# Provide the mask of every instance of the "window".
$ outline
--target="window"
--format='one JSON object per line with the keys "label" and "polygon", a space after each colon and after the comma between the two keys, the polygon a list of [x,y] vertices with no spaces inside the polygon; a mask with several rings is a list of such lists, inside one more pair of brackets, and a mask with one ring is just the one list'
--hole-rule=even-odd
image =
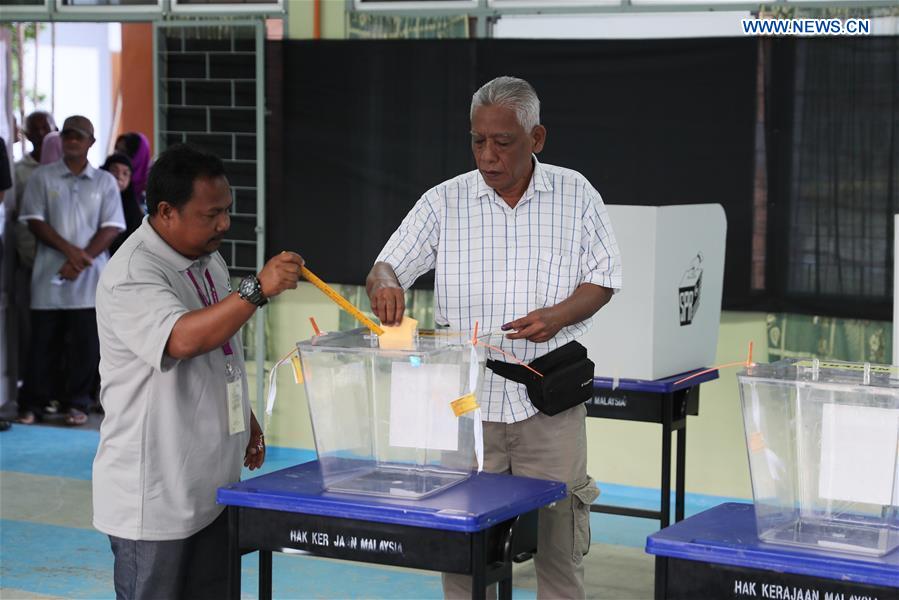
{"label": "window", "polygon": [[244,13],[263,13],[282,12],[284,0],[171,0],[172,12],[208,12],[221,13],[225,12]]}

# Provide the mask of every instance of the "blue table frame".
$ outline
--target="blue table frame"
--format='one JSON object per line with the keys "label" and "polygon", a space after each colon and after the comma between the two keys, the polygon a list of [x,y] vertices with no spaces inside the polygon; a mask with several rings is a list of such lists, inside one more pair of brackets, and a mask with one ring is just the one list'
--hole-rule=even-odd
{"label": "blue table frame", "polygon": [[681,383],[677,381],[703,370],[703,368],[658,380],[645,380],[623,379],[616,382],[609,378],[602,377],[594,378],[594,397],[586,404],[588,417],[656,423],[662,424],[661,486],[660,511],[654,511],[601,504],[593,504],[590,511],[659,520],[662,528],[668,527],[670,520],[671,466],[671,433],[677,431],[677,441],[675,501],[675,521],[683,520],[685,504],[686,434],[687,415],[697,416],[699,408],[699,385],[718,378],[718,370],[713,370]]}
{"label": "blue table frame", "polygon": [[512,581],[512,560],[517,553],[536,549],[536,515],[539,508],[565,498],[567,489],[564,483],[503,475],[480,473],[431,497],[419,500],[332,493],[324,492],[318,461],[312,461],[218,489],[217,501],[227,506],[229,523],[229,597],[236,600],[240,595],[240,556],[258,549],[260,556],[259,597],[271,599],[271,552],[293,549],[325,557],[472,575],[472,597],[483,600],[487,585],[499,583],[500,598],[511,599]]}
{"label": "blue table frame", "polygon": [[648,537],[645,551],[656,556],[655,599],[688,600],[699,598],[806,598],[848,600],[854,596],[859,599],[899,600],[899,549],[879,559],[832,552],[763,543],[758,540],[753,504],[726,503],[692,517]]}

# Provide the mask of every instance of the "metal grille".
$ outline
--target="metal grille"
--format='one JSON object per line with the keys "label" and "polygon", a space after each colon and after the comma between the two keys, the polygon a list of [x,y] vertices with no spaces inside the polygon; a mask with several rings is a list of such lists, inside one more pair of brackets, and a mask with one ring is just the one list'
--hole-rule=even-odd
{"label": "metal grille", "polygon": [[257,226],[257,134],[256,69],[256,29],[252,26],[219,25],[198,27],[158,27],[157,38],[159,96],[159,132],[160,150],[179,142],[191,143],[219,156],[224,162],[234,199],[231,214],[231,228],[219,251],[235,276],[256,272]]}

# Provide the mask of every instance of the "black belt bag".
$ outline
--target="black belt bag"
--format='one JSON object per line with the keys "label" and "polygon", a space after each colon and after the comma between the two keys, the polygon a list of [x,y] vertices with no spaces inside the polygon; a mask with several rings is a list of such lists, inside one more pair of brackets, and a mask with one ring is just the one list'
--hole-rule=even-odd
{"label": "black belt bag", "polygon": [[486,366],[499,376],[525,385],[532,404],[544,414],[552,416],[589,400],[593,393],[594,363],[588,359],[586,349],[576,341],[572,341],[532,361],[529,366],[543,375],[539,376],[522,365],[487,359]]}

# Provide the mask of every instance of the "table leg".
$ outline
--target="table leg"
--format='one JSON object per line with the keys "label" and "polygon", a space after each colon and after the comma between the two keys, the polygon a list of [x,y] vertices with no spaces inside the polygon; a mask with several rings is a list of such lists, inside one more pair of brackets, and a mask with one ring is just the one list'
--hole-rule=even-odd
{"label": "table leg", "polygon": [[668,561],[667,557],[657,556],[655,559],[655,572],[654,595],[654,600],[665,600],[667,593],[667,573]]}
{"label": "table leg", "polygon": [[240,583],[241,575],[241,556],[239,538],[239,508],[235,506],[231,506],[227,508],[228,512],[228,567],[227,571],[228,583],[228,597],[232,600],[239,600],[241,592],[241,587]]}
{"label": "table leg", "polygon": [[487,566],[486,562],[487,558],[486,554],[486,535],[485,531],[480,531],[472,535],[472,583],[471,588],[473,600],[484,600],[486,595],[486,574]]}
{"label": "table leg", "polygon": [[512,575],[515,539],[520,531],[519,525],[528,522],[531,515],[536,516],[536,511],[530,514],[520,515],[511,521],[505,534],[502,541],[502,550],[501,554],[502,560],[502,576],[498,582],[498,596],[499,600],[512,600]]}
{"label": "table leg", "polygon": [[661,475],[661,528],[663,529],[669,526],[670,522],[670,504],[671,470],[672,419],[673,401],[669,393],[665,399],[665,406],[663,406],[662,440]]}
{"label": "table leg", "polygon": [[683,520],[685,511],[685,472],[687,435],[686,428],[686,417],[682,427],[677,432],[676,476],[675,517],[675,522]]}
{"label": "table leg", "polygon": [[271,551],[267,551],[259,550],[259,596],[260,600],[272,600],[272,555]]}

